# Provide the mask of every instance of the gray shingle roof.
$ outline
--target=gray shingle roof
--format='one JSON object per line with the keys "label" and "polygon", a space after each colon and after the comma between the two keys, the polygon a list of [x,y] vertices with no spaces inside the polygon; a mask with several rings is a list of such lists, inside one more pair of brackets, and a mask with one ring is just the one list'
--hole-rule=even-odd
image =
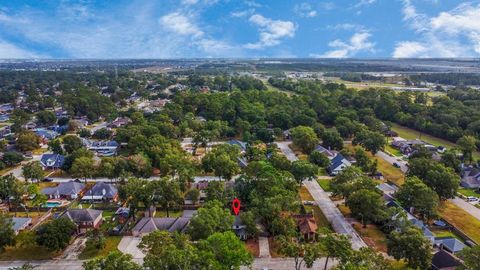
{"label": "gray shingle roof", "polygon": [[69,182],[63,182],[58,185],[58,186],[50,188],[46,188],[42,189],[42,193],[47,194],[45,195],[60,196],[69,196],[73,194],[78,194],[84,189],[85,185],[81,183],[73,182],[75,181],[71,181]]}
{"label": "gray shingle roof", "polygon": [[116,196],[118,192],[117,188],[113,185],[108,183],[102,182],[97,182],[92,188],[85,193],[84,198],[84,200],[86,196],[88,200],[88,196],[103,196],[103,197],[108,199],[112,199]]}
{"label": "gray shingle roof", "polygon": [[156,218],[144,217],[137,223],[133,229],[133,231],[142,234],[150,233],[156,230],[165,230],[171,232],[184,232],[186,229],[190,221],[190,217],[168,218]]}
{"label": "gray shingle roof", "polygon": [[101,210],[89,209],[69,209],[60,216],[61,217],[66,217],[73,221],[75,223],[87,222],[91,222],[95,221],[98,217],[102,215],[102,211]]}

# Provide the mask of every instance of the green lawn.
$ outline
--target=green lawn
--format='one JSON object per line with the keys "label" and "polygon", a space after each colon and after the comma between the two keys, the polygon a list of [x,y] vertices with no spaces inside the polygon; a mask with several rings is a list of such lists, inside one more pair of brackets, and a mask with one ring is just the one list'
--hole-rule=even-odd
{"label": "green lawn", "polygon": [[459,188],[458,191],[460,193],[463,195],[468,197],[471,196],[475,197],[480,198],[480,194],[475,192],[473,189],[461,188]]}
{"label": "green lawn", "polygon": [[106,237],[105,238],[105,246],[106,247],[101,250],[97,250],[94,246],[88,245],[85,248],[79,256],[78,258],[82,260],[90,259],[96,257],[106,256],[109,252],[117,250],[118,244],[120,243],[122,236],[108,236]]}
{"label": "green lawn", "polygon": [[[455,143],[439,138],[432,136],[422,132],[418,131],[405,127],[393,123],[391,129],[396,132],[397,132],[399,136],[405,139],[420,139],[427,143],[437,146],[444,146],[448,148],[449,149],[457,147]],[[476,151],[473,155],[475,159],[476,159],[480,158],[480,153]]]}
{"label": "green lawn", "polygon": [[450,202],[447,201],[442,203],[442,205],[439,209],[442,218],[443,218],[450,223],[455,226],[478,243],[480,243],[480,221],[469,214],[462,209]]}
{"label": "green lawn", "polygon": [[[183,211],[181,210],[169,210],[169,217],[181,217],[183,215]],[[167,217],[167,212],[164,210],[157,210],[154,216],[157,217]]]}
{"label": "green lawn", "polygon": [[330,184],[330,179],[318,179],[317,181],[324,191],[329,192],[333,191],[332,190]]}

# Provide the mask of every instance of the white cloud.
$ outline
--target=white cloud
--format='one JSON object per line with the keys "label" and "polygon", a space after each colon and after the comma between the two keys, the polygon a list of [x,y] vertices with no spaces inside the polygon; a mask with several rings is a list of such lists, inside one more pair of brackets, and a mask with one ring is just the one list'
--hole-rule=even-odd
{"label": "white cloud", "polygon": [[375,3],[378,0],[360,0],[358,3],[353,6],[353,8],[361,8],[361,7],[370,5]]}
{"label": "white cloud", "polygon": [[10,43],[0,40],[0,59],[19,59],[32,58],[36,58],[40,57],[40,56],[27,50],[25,50],[14,45]]}
{"label": "white cloud", "polygon": [[255,1],[251,0],[245,0],[244,2],[246,6],[257,8],[261,7],[263,6]]}
{"label": "white cloud", "polygon": [[423,55],[428,49],[423,44],[418,42],[405,41],[397,44],[394,52],[393,55],[394,58],[410,58],[419,57]]}
{"label": "white cloud", "polygon": [[276,45],[280,44],[282,39],[287,38],[291,38],[295,36],[296,27],[294,23],[290,21],[274,20],[270,19],[258,14],[254,14],[248,19],[251,23],[259,27],[260,39],[257,43],[249,43],[243,46],[248,49],[262,49],[266,47],[276,46]]}
{"label": "white cloud", "polygon": [[369,41],[371,36],[370,32],[366,31],[363,31],[356,33],[350,38],[348,42],[345,42],[337,39],[329,43],[329,47],[334,48],[326,53],[320,55],[316,54],[311,55],[315,57],[328,58],[344,58],[351,57],[355,56],[358,52],[366,51],[370,51],[370,52],[374,51],[375,43]]}
{"label": "white cloud", "polygon": [[300,4],[296,4],[294,7],[294,12],[300,16],[303,17],[309,18],[317,16],[317,11],[312,9],[312,6],[308,3],[304,2]]}
{"label": "white cloud", "polygon": [[198,3],[198,0],[182,0],[182,4],[187,5],[193,5]]}
{"label": "white cloud", "polygon": [[174,12],[163,16],[160,19],[160,24],[168,30],[176,34],[181,35],[199,37],[203,35],[203,31],[199,29],[200,28],[190,21],[190,18],[185,15],[178,12]]}
{"label": "white cloud", "polygon": [[247,9],[249,10],[236,11],[231,13],[231,16],[236,18],[240,18],[252,15],[255,11],[255,9]]}
{"label": "white cloud", "polygon": [[442,12],[436,16],[430,17],[424,14],[418,13],[411,0],[403,0],[403,11],[404,19],[421,37],[417,40],[411,40],[398,42],[393,53],[393,57],[474,57],[480,55],[480,20],[478,19],[480,12],[480,4],[475,5],[471,3],[467,3],[461,4],[451,11],[446,12]]}

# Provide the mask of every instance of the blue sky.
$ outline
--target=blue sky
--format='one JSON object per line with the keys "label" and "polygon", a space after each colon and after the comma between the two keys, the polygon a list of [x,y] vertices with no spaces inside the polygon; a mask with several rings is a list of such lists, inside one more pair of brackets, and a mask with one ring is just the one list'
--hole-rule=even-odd
{"label": "blue sky", "polygon": [[117,0],[113,1],[101,0],[0,0],[0,58],[176,58],[205,57],[329,57],[340,58],[355,57],[359,58],[412,57],[480,57],[480,1],[436,0],[298,0]]}

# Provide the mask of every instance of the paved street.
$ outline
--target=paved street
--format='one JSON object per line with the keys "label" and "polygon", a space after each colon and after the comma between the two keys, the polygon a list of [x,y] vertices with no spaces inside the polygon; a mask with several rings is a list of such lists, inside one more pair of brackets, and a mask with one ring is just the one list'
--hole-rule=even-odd
{"label": "paved street", "polygon": [[[331,224],[335,232],[348,235],[351,237],[352,245],[356,250],[362,247],[366,247],[366,245],[360,237],[352,227],[346,220],[342,213],[338,209],[333,201],[329,198],[328,194],[324,191],[316,181],[304,181],[304,184],[326,217]],[[283,153],[290,161],[294,161],[298,159],[294,153],[288,145],[292,142],[286,141],[284,142],[276,142],[277,145]]]}
{"label": "paved street", "polygon": [[[453,203],[457,206],[461,208],[468,213],[477,219],[480,220],[480,209],[478,208],[458,197],[456,197],[453,199],[448,200]],[[403,161],[399,161],[394,157],[392,157],[385,153],[386,152],[379,151],[376,155],[391,164],[395,162],[400,165],[402,172],[406,173],[408,170],[407,162]]]}
{"label": "paved street", "polygon": [[408,164],[407,162],[402,160],[398,160],[397,157],[393,157],[382,151],[378,151],[376,155],[376,156],[381,158],[393,165],[395,163],[396,163],[400,166],[400,170],[404,173],[406,173],[408,170]]}
{"label": "paved street", "polygon": [[40,161],[41,157],[41,155],[33,155],[33,158],[21,162],[20,165],[7,172],[2,175],[4,176],[9,174],[13,174],[16,178],[21,180],[25,180],[22,174],[22,166],[33,161]]}
{"label": "paved street", "polygon": [[308,190],[323,213],[332,226],[335,232],[348,235],[351,237],[352,244],[353,248],[358,249],[362,247],[366,247],[366,244],[364,242],[336,206],[334,202],[330,199],[328,195],[320,186],[317,181],[304,181],[304,185]]}

